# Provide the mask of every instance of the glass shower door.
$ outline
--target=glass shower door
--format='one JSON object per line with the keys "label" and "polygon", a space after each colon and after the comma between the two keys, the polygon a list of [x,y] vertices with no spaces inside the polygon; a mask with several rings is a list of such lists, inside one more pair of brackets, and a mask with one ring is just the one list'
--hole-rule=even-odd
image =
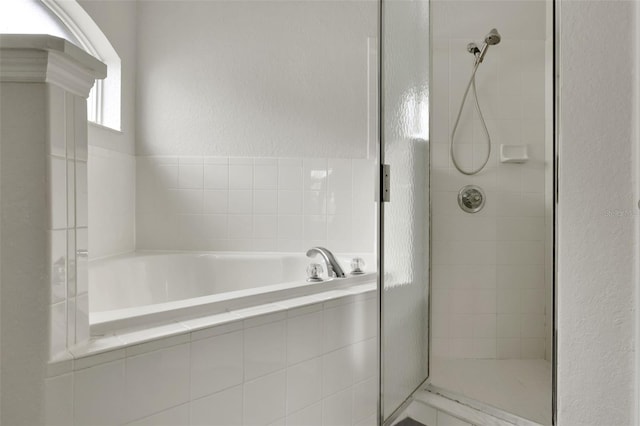
{"label": "glass shower door", "polygon": [[383,166],[383,195],[389,199],[380,203],[380,254],[381,284],[380,299],[381,376],[380,415],[382,422],[389,420],[428,376],[428,349],[429,211],[429,9],[429,1],[381,0],[381,149],[380,156]]}

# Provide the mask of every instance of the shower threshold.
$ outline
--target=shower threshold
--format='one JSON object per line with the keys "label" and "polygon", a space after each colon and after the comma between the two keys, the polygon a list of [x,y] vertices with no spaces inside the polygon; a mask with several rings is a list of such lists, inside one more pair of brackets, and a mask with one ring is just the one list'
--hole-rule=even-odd
{"label": "shower threshold", "polygon": [[450,359],[434,358],[431,365],[431,375],[426,388],[431,392],[464,403],[515,424],[524,425],[552,425],[551,363],[542,359]]}

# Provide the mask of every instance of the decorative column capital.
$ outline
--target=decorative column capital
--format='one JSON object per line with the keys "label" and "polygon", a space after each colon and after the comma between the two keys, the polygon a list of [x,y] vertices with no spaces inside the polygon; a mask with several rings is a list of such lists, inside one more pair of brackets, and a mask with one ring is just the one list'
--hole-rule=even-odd
{"label": "decorative column capital", "polygon": [[5,34],[0,36],[0,82],[48,83],[56,85],[76,95],[86,98],[95,80],[105,78],[107,73],[106,65],[66,40],[57,37],[45,35],[23,35]]}

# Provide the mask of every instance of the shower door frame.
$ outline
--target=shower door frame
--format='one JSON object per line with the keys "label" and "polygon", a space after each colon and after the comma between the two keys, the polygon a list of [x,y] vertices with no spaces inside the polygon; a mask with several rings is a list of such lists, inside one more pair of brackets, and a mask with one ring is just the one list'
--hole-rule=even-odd
{"label": "shower door frame", "polygon": [[[428,261],[427,284],[427,336],[426,377],[418,384],[395,410],[384,419],[384,400],[383,349],[384,335],[383,324],[384,314],[383,307],[384,273],[385,211],[386,189],[390,189],[389,180],[385,178],[385,168],[384,117],[384,74],[384,5],[391,0],[378,0],[378,82],[377,86],[378,94],[378,157],[376,173],[378,210],[377,237],[377,263],[378,276],[377,280],[378,296],[377,322],[378,332],[378,399],[377,410],[378,426],[390,426],[397,418],[413,401],[414,394],[424,388],[430,377],[430,366],[431,318],[430,314],[431,302],[431,251],[432,243],[431,239],[430,166],[430,154],[428,175],[429,179],[429,185],[427,189],[428,215],[428,231],[429,235],[428,248]],[[428,54],[430,57],[432,48],[431,25],[431,0],[429,0],[429,49]],[[432,78],[432,62],[429,56],[429,71],[428,82],[430,91]]]}

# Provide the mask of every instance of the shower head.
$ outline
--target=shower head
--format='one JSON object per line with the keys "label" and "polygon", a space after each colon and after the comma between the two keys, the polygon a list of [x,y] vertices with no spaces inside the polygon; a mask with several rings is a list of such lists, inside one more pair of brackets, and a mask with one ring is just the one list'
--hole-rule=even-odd
{"label": "shower head", "polygon": [[485,56],[489,46],[498,44],[501,40],[501,36],[495,28],[489,32],[485,38],[482,48],[479,53],[476,57],[476,65],[482,62]]}
{"label": "shower head", "polygon": [[484,42],[488,45],[494,45],[498,44],[501,40],[501,37],[497,30],[498,29],[493,28],[486,36]]}

